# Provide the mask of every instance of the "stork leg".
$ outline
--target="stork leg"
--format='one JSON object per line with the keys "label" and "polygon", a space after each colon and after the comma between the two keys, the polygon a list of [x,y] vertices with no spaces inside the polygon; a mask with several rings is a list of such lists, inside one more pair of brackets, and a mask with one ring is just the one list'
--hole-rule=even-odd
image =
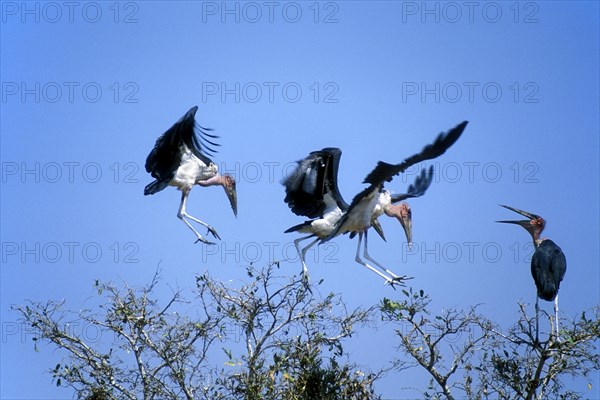
{"label": "stork leg", "polygon": [[555,322],[555,332],[557,341],[560,341],[559,332],[559,324],[558,305],[558,294],[557,294],[554,301]]}
{"label": "stork leg", "polygon": [[197,241],[196,242],[200,241],[207,244],[215,244],[214,242],[210,242],[197,232],[197,230],[188,222],[186,218],[188,218],[206,227],[210,233],[217,238],[220,239],[220,238],[214,229],[209,225],[193,217],[186,213],[185,208],[189,191],[182,191],[182,196],[180,206],[177,215],[177,217],[181,220],[194,232],[197,237]]}
{"label": "stork leg", "polygon": [[539,344],[539,298],[536,293],[535,313],[536,323],[536,340],[535,338],[536,344]]}
{"label": "stork leg", "polygon": [[312,235],[305,236],[294,240],[294,244],[298,253],[303,269],[303,273],[305,278],[309,277],[308,276],[308,270],[306,265],[305,258],[306,253],[310,247],[311,247],[320,239],[318,238],[317,238],[310,243],[305,247],[302,250],[300,247],[300,242],[310,238],[312,238],[316,236],[311,234]]}
{"label": "stork leg", "polygon": [[371,262],[376,266],[387,273],[391,277],[393,281],[400,282],[404,280],[412,279],[411,277],[405,276],[399,276],[394,273],[381,265],[368,254],[368,246],[367,241],[368,235],[368,231],[364,231],[364,250],[363,255],[365,259]]}
{"label": "stork leg", "polygon": [[[393,284],[394,280],[388,276],[384,274],[367,263],[363,261],[360,257],[360,251],[362,242],[363,232],[359,232],[358,235],[359,236],[356,255],[355,260],[358,263],[374,272],[384,279],[386,284]],[[365,241],[365,249],[366,247],[366,239]],[[366,237],[366,231],[365,233],[364,231],[365,235]]]}

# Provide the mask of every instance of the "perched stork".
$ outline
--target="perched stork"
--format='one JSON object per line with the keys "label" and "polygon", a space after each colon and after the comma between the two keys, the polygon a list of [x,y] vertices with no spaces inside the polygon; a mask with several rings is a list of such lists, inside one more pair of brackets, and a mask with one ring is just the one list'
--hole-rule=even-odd
{"label": "perched stork", "polygon": [[219,137],[209,133],[212,129],[203,127],[196,124],[195,117],[198,107],[194,106],[178,121],[162,135],[157,140],[154,147],[146,159],[145,169],[156,179],[144,188],[144,195],[154,194],[169,186],[174,186],[182,192],[181,202],[177,216],[197,235],[197,241],[209,244],[213,244],[198,233],[188,220],[196,222],[204,226],[215,238],[220,239],[215,229],[208,224],[186,213],[186,202],[193,185],[205,186],[223,186],[233,211],[237,217],[237,204],[236,183],[233,177],[229,175],[219,175],[217,166],[208,156],[215,152],[209,145],[219,146],[211,140]]}
{"label": "perched stork", "polygon": [[535,306],[536,314],[536,341],[539,341],[538,337],[539,331],[539,322],[538,318],[539,308],[538,302],[539,298],[548,301],[554,301],[555,323],[557,338],[559,329],[558,316],[558,291],[567,269],[566,262],[566,258],[560,247],[550,239],[541,238],[540,235],[545,226],[545,220],[540,216],[523,211],[509,206],[501,205],[503,207],[525,216],[528,220],[496,221],[502,223],[508,223],[520,225],[528,231],[532,237],[535,249],[531,262],[531,273],[537,289],[537,293]]}
{"label": "perched stork", "polygon": [[[295,171],[282,182],[286,188],[285,202],[295,214],[314,219],[292,227],[284,232],[297,232],[309,234],[294,240],[306,276],[305,255],[308,249],[318,243],[323,243],[338,235],[349,233],[352,238],[357,233],[359,237],[355,261],[381,276],[387,284],[397,283],[408,278],[392,273],[368,255],[367,232],[372,225],[385,240],[377,218],[383,214],[398,219],[404,229],[408,242],[412,240],[411,208],[406,203],[394,204],[405,199],[422,196],[426,191],[431,183],[433,172],[431,167],[427,173],[423,170],[405,194],[394,195],[383,188],[384,183],[414,164],[440,156],[459,138],[467,124],[466,120],[451,130],[446,134],[440,133],[434,143],[425,147],[421,152],[410,157],[400,164],[389,164],[380,161],[375,168],[363,181],[371,185],[354,197],[350,206],[345,202],[338,189],[337,180],[338,169],[341,152],[338,148],[328,148],[310,153],[305,159],[298,161]],[[364,234],[364,258],[374,264],[379,270],[362,260],[360,252]],[[315,238],[305,247],[300,249],[300,241]]]}

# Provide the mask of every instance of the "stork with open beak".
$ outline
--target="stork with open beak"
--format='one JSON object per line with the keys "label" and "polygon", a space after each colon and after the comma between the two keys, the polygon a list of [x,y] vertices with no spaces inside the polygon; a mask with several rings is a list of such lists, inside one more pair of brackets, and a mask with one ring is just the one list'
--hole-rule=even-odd
{"label": "stork with open beak", "polygon": [[[384,183],[414,164],[440,156],[459,138],[467,124],[466,120],[445,134],[441,133],[433,144],[428,145],[420,152],[408,158],[400,164],[389,164],[380,161],[375,168],[363,181],[371,185],[355,196],[350,206],[344,201],[338,189],[337,176],[341,151],[336,148],[328,148],[310,153],[305,159],[298,161],[295,171],[282,182],[286,188],[285,202],[295,214],[314,219],[289,228],[286,232],[308,233],[308,235],[294,240],[306,277],[307,271],[305,256],[308,249],[318,243],[323,243],[341,234],[350,233],[351,238],[357,234],[359,237],[355,261],[384,278],[386,284],[402,283],[408,277],[395,274],[369,256],[367,241],[367,231],[371,226],[386,240],[377,219],[383,214],[399,219],[408,241],[412,242],[412,217],[410,208],[407,203],[394,204],[405,199],[422,196],[430,185],[433,174],[433,167],[427,172],[423,171],[409,188],[406,194],[395,195],[384,189]],[[300,249],[300,241],[314,238],[306,247]],[[363,235],[364,239],[363,257],[377,268],[364,261],[360,254]]]}
{"label": "stork with open beak", "polygon": [[538,319],[539,307],[538,302],[540,298],[547,301],[554,301],[555,323],[556,334],[558,338],[559,323],[558,314],[558,291],[567,269],[566,258],[561,248],[550,239],[542,238],[540,236],[545,227],[545,220],[540,216],[515,208],[508,206],[500,205],[527,218],[526,220],[504,220],[495,222],[515,224],[524,228],[532,237],[535,250],[531,262],[531,273],[537,289],[537,293],[535,306],[536,314],[536,341],[539,341],[539,317]]}
{"label": "stork with open beak", "polygon": [[177,215],[196,236],[198,241],[208,244],[215,244],[204,238],[192,225],[188,220],[193,221],[207,228],[207,232],[219,239],[219,235],[212,226],[186,213],[186,202],[193,185],[205,186],[221,186],[225,191],[234,214],[237,216],[237,199],[235,179],[230,175],[220,175],[216,164],[209,157],[216,151],[209,146],[220,146],[212,140],[219,138],[211,133],[212,129],[203,127],[195,123],[195,117],[198,107],[194,106],[179,120],[161,136],[157,140],[154,147],[146,159],[145,169],[156,179],[145,187],[144,195],[154,194],[169,186],[174,186],[183,193]]}

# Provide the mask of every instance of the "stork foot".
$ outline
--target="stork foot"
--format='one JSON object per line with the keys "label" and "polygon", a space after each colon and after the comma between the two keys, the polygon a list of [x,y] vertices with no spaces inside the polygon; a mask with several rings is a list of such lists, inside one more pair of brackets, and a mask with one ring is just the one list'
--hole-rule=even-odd
{"label": "stork foot", "polygon": [[199,235],[197,240],[193,243],[195,243],[201,242],[209,245],[215,245],[216,243],[210,241]]}
{"label": "stork foot", "polygon": [[311,295],[313,294],[312,291],[310,283],[310,279],[308,274],[307,271],[303,271],[302,276],[302,282],[304,289],[310,293]]}
{"label": "stork foot", "polygon": [[209,233],[211,234],[217,239],[221,240],[220,236],[218,234],[214,228],[212,226],[208,225],[207,226],[207,236]]}
{"label": "stork foot", "polygon": [[405,276],[395,276],[392,278],[388,278],[390,279],[386,280],[385,285],[389,284],[391,287],[395,289],[395,285],[397,285],[402,287],[406,286],[405,285],[404,281],[415,279],[413,277]]}

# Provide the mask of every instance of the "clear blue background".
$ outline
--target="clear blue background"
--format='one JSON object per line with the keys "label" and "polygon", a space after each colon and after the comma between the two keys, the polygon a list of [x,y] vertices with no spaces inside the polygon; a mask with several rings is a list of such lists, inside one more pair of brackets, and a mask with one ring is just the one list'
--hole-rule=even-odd
{"label": "clear blue background", "polygon": [[[194,276],[207,270],[218,279],[242,282],[246,264],[282,260],[282,273],[297,273],[301,268],[285,229],[304,220],[288,211],[279,181],[292,162],[321,147],[336,146],[343,150],[339,174],[340,189],[347,201],[364,187],[360,182],[379,160],[397,162],[418,151],[438,134],[465,119],[471,121],[460,141],[435,163],[436,179],[426,196],[412,201],[415,248],[408,250],[399,223],[382,218],[387,244],[372,235],[370,254],[394,271],[416,277],[412,285],[432,295],[432,311],[481,304],[480,311],[506,327],[516,320],[518,300],[533,306],[535,291],[529,270],[531,241],[525,230],[492,222],[516,217],[497,205],[507,204],[542,215],[549,222],[543,235],[557,241],[568,257],[568,270],[560,292],[561,316],[571,320],[600,302],[599,251],[599,7],[597,2],[475,2],[472,9],[460,2],[276,2],[272,11],[262,3],[168,2],[77,3],[71,10],[64,3],[2,2],[1,36],[2,238],[1,295],[1,398],[69,398],[70,391],[53,387],[47,369],[59,362],[61,355],[44,346],[34,353],[30,331],[19,325],[9,306],[29,300],[64,300],[73,311],[90,305],[95,279],[139,286],[148,284],[160,263],[164,296],[174,287],[193,287]],[[141,194],[150,179],[142,166],[157,137],[193,105],[199,105],[198,122],[217,130],[222,146],[215,159],[223,170],[235,173],[238,181],[239,217],[234,219],[221,188],[194,189],[187,211],[215,226],[224,240],[212,248],[193,243],[194,236],[176,217],[180,194],[171,188],[149,198]],[[350,306],[371,305],[396,294],[372,273],[354,263],[355,243],[344,236],[308,255],[311,278],[324,280],[320,291],[341,293]],[[386,366],[398,342],[390,329],[367,330],[353,337],[346,348],[365,369]],[[420,369],[386,377],[376,385],[385,398],[396,399],[419,396],[411,387],[425,388],[428,378]],[[591,391],[583,381],[567,381],[567,386],[591,398],[599,398],[600,378],[593,376]],[[387,185],[392,191],[403,192],[416,174],[416,168]]]}

